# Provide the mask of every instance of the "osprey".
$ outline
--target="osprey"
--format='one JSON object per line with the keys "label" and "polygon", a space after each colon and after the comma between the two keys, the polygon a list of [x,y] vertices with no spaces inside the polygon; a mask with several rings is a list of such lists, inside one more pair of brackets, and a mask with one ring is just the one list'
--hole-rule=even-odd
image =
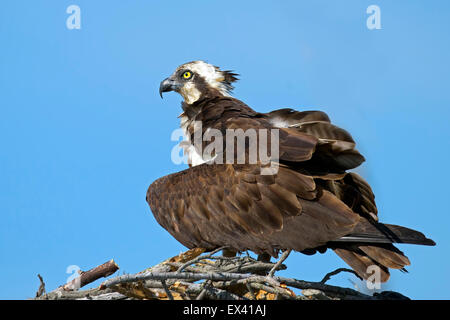
{"label": "osprey", "polygon": [[[174,91],[183,96],[181,121],[187,140],[185,150],[189,159],[189,169],[163,177],[152,183],[148,189],[146,199],[158,223],[186,247],[210,250],[226,246],[228,254],[250,250],[259,255],[261,259],[276,257],[280,251],[293,250],[307,254],[322,253],[330,249],[343,259],[358,275],[365,279],[369,278],[368,267],[375,265],[379,267],[381,282],[389,280],[389,268],[402,269],[411,262],[393,243],[436,245],[433,241],[417,231],[401,226],[379,223],[375,197],[368,183],[358,174],[347,171],[360,165],[365,159],[355,148],[355,142],[348,132],[332,124],[328,116],[322,111],[298,111],[291,109],[281,109],[266,113],[258,113],[238,99],[231,97],[231,92],[238,75],[202,61],[194,61],[179,66],[172,75],[161,82],[159,91],[161,96],[163,92]],[[268,166],[259,155],[249,162],[251,146],[247,135],[243,148],[227,148],[225,136],[232,129],[246,131],[251,130],[277,130],[277,157],[271,157],[271,163],[276,163],[276,170],[269,174],[261,172]],[[195,134],[205,135],[213,129],[224,136],[215,135],[216,146],[224,145],[209,156],[205,156],[201,149],[207,145],[209,139],[202,139],[199,145],[194,143]],[[223,161],[224,157],[235,160],[242,156],[246,161]]]}

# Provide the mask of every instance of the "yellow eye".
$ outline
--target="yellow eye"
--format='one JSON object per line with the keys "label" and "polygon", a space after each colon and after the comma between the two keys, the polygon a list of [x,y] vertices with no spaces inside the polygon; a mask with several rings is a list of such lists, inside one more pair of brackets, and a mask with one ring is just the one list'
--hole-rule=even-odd
{"label": "yellow eye", "polygon": [[191,72],[187,71],[183,73],[183,78],[185,79],[189,79],[191,76],[192,75]]}

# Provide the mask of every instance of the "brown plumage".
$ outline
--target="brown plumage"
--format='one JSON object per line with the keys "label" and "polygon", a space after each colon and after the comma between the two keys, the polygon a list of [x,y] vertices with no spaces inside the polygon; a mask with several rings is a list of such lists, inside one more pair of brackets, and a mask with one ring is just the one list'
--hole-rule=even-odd
{"label": "brown plumage", "polygon": [[[301,112],[290,109],[281,109],[266,113],[258,113],[241,101],[227,95],[232,89],[231,83],[237,80],[235,75],[199,61],[180,66],[173,75],[162,83],[160,92],[175,90],[184,96],[182,120],[189,141],[193,141],[196,130],[201,130],[203,135],[207,130],[216,129],[225,134],[227,129],[279,129],[279,147],[278,172],[273,175],[261,175],[262,163],[225,164],[209,163],[191,165],[189,169],[163,177],[152,183],[147,192],[147,200],[158,223],[187,248],[201,247],[210,250],[224,246],[235,251],[250,250],[258,254],[268,254],[276,258],[280,250],[292,249],[307,254],[332,249],[363,278],[368,279],[367,268],[372,265],[380,266],[381,282],[389,279],[389,268],[402,269],[411,262],[393,243],[404,243],[434,245],[433,241],[426,238],[422,233],[407,228],[378,222],[378,217],[374,194],[366,181],[356,173],[346,171],[360,165],[365,159],[355,148],[355,142],[348,132],[332,124],[325,113],[318,111],[307,111]],[[216,156],[226,157],[226,147]],[[196,128],[193,121],[201,121],[202,128]],[[190,78],[182,80],[187,69],[190,73]],[[243,151],[248,156],[248,143]],[[238,157],[236,148],[232,157]],[[210,142],[202,143],[203,149]]]}

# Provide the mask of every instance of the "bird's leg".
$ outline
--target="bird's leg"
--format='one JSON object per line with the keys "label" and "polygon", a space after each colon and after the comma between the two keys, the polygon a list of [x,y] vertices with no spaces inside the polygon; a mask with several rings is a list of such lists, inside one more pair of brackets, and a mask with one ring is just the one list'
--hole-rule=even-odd
{"label": "bird's leg", "polygon": [[[237,254],[237,252],[233,250],[227,248],[223,248],[222,251],[222,253],[223,257],[230,258],[232,258],[236,256]],[[219,260],[215,263],[220,267],[227,264],[228,262],[225,260]]]}
{"label": "bird's leg", "polygon": [[266,253],[261,253],[263,254],[259,254],[257,258],[257,261],[260,261],[266,263],[270,263],[271,256],[270,255]]}
{"label": "bird's leg", "polygon": [[[266,253],[262,253],[257,256],[257,261],[265,263],[270,263],[271,256],[270,255]],[[266,276],[269,273],[266,271],[263,270],[255,272],[255,274],[260,275]]]}
{"label": "bird's leg", "polygon": [[229,248],[226,248],[222,250],[222,253],[224,257],[235,257],[237,253],[236,251],[228,249]]}

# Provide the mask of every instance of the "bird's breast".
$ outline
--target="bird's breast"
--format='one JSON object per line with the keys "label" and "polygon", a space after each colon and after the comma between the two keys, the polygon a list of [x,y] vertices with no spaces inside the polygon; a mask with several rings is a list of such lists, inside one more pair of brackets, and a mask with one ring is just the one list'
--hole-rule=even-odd
{"label": "bird's breast", "polygon": [[183,150],[184,154],[187,158],[187,161],[190,166],[195,166],[203,164],[209,161],[214,160],[214,158],[204,156],[206,155],[202,151],[202,136],[199,144],[197,148],[191,138],[195,131],[196,132],[201,134],[202,131],[201,128],[194,127],[202,124],[190,119],[186,116],[181,116],[180,126],[183,131],[184,136],[182,142],[180,142],[180,146]]}

